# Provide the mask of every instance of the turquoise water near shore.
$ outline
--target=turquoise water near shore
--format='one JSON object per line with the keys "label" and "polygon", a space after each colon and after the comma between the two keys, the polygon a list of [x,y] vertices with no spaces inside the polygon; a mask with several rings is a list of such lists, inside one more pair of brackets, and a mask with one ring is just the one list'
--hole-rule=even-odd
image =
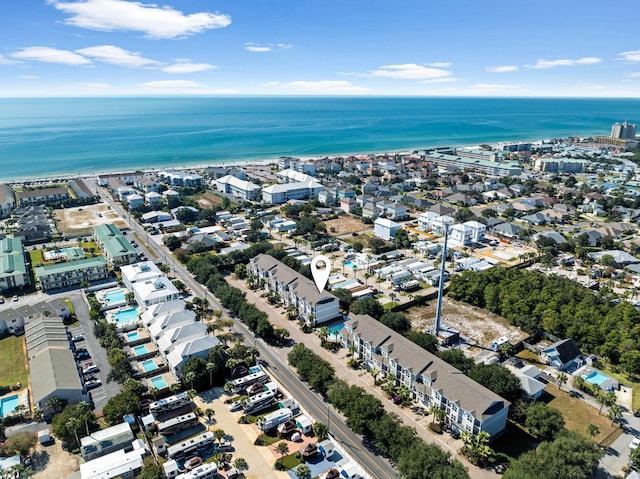
{"label": "turquoise water near shore", "polygon": [[611,124],[618,121],[640,122],[640,99],[531,99],[367,97],[249,97],[155,98],[52,98],[0,99],[0,181],[148,168],[272,159],[286,155],[307,157],[325,155],[402,151],[410,151],[433,146],[462,145],[518,140],[532,140],[568,136],[609,135]]}

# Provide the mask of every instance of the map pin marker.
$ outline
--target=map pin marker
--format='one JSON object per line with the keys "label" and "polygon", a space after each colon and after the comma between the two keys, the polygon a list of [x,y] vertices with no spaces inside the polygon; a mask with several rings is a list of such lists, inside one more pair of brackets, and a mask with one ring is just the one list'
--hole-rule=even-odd
{"label": "map pin marker", "polygon": [[331,268],[331,262],[325,255],[320,255],[313,258],[310,267],[314,280],[319,292],[322,293],[327,282],[330,274]]}

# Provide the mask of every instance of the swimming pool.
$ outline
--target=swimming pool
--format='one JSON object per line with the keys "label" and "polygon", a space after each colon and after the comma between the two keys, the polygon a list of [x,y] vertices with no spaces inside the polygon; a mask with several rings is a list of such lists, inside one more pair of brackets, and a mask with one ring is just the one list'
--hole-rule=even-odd
{"label": "swimming pool", "polygon": [[247,373],[247,374],[251,374],[259,372],[263,371],[262,370],[260,366],[254,366],[250,368],[249,369]]}
{"label": "swimming pool", "polygon": [[150,381],[153,387],[157,389],[163,389],[168,387],[168,385],[165,379],[161,376],[157,376],[150,379]]}
{"label": "swimming pool", "polygon": [[127,336],[128,341],[131,342],[136,341],[141,339],[141,338],[138,331],[133,331],[135,332],[128,333]]}
{"label": "swimming pool", "polygon": [[358,266],[352,262],[350,261],[344,263],[345,266],[351,269],[356,270],[358,269]]}
{"label": "swimming pool", "polygon": [[344,322],[337,324],[328,328],[330,332],[329,338],[338,339],[342,336],[340,336],[340,331],[344,326]]}
{"label": "swimming pool", "polygon": [[110,291],[105,293],[103,296],[104,301],[108,303],[115,303],[124,302],[126,301],[125,292],[122,290],[116,290],[114,291]]}
{"label": "swimming pool", "polygon": [[19,397],[18,394],[4,398],[0,402],[0,417],[5,417],[15,411],[19,404]]}
{"label": "swimming pool", "polygon": [[139,356],[147,354],[149,352],[144,344],[133,348],[133,350],[136,356]]}
{"label": "swimming pool", "polygon": [[149,372],[158,369],[157,365],[153,359],[149,359],[149,360],[144,361],[141,363],[142,367],[145,372]]}
{"label": "swimming pool", "polygon": [[136,308],[131,308],[127,309],[121,310],[113,314],[113,317],[118,324],[125,323],[129,323],[138,321],[138,314]]}
{"label": "swimming pool", "polygon": [[589,382],[591,384],[597,385],[599,386],[606,381],[610,380],[611,378],[604,374],[598,371],[593,371],[585,377],[584,376],[585,381]]}

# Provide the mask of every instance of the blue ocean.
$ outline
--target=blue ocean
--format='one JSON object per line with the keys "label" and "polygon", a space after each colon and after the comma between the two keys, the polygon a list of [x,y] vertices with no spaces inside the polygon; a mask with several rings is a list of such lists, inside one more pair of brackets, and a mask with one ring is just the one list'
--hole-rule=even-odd
{"label": "blue ocean", "polygon": [[635,123],[640,121],[640,99],[529,99],[369,97],[161,97],[149,98],[60,98],[0,99],[0,181],[171,166],[184,166],[271,159],[286,155],[308,157],[327,155],[401,151],[411,151],[434,146],[465,145],[517,140],[533,140],[571,136],[608,135],[613,122],[628,120]]}

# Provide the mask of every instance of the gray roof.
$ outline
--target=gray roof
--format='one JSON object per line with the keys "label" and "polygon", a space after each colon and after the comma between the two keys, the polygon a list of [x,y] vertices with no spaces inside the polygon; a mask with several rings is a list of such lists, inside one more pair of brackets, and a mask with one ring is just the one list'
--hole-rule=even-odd
{"label": "gray roof", "polygon": [[48,348],[29,361],[29,365],[33,397],[33,401],[36,405],[51,395],[55,395],[57,390],[76,390],[80,392],[82,388],[76,366],[70,349],[66,349]]}
{"label": "gray roof", "polygon": [[322,301],[324,304],[328,300],[338,300],[335,296],[325,291],[319,292],[314,282],[282,263],[272,256],[265,254],[260,254],[251,260],[261,271],[268,271],[280,283],[288,285],[290,290],[294,290],[299,297],[303,298],[310,304],[314,305]]}
{"label": "gray roof", "polygon": [[[347,322],[361,339],[370,344],[375,348],[382,348],[389,352],[389,358],[380,355],[376,358],[383,363],[388,363],[389,359],[393,359],[405,369],[410,370],[413,376],[423,375],[432,381],[432,387],[424,386],[426,392],[430,394],[430,389],[438,391],[450,401],[458,404],[466,411],[484,420],[494,415],[497,411],[509,406],[509,402],[465,375],[455,368],[431,353],[425,350],[403,336],[367,315],[357,315],[352,314],[351,319]],[[341,334],[351,339],[347,328],[342,328]]]}
{"label": "gray roof", "polygon": [[616,264],[629,264],[640,263],[640,259],[630,254],[620,250],[610,250],[598,252],[588,253],[588,257],[595,260],[600,260],[603,256],[608,255],[612,256]]}

